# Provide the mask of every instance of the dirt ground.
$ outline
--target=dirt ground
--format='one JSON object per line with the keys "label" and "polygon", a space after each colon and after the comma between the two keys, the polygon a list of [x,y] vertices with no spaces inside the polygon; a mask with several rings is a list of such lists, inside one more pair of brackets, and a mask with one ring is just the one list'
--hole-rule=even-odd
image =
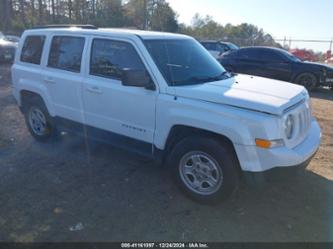
{"label": "dirt ground", "polygon": [[333,242],[333,92],[323,89],[312,94],[313,111],[320,123],[323,134],[322,146],[305,172],[287,181],[268,183],[258,186],[242,183],[238,192],[229,200],[216,206],[206,206],[195,203],[182,195],[167,174],[165,169],[143,159],[110,146],[94,143],[87,143],[84,139],[68,135],[63,137],[63,141],[51,144],[39,144],[29,135],[22,117],[11,94],[9,74],[9,69],[1,66],[0,71],[0,241],[96,241],[210,241],[251,242],[264,241],[275,242],[304,241],[308,242],[327,241]]}

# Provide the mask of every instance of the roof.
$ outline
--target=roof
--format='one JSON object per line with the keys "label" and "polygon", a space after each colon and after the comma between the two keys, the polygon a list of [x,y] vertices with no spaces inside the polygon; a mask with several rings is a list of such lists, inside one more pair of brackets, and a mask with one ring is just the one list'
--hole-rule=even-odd
{"label": "roof", "polygon": [[250,47],[244,47],[240,48],[241,50],[248,49],[262,49],[271,50],[282,51],[286,51],[280,48],[275,47],[261,46],[250,46],[252,47],[248,46]]}
{"label": "roof", "polygon": [[151,31],[139,30],[130,29],[114,28],[107,28],[89,29],[85,29],[74,27],[70,27],[68,28],[50,28],[44,29],[44,28],[27,30],[27,32],[32,33],[39,33],[44,32],[42,33],[57,32],[73,32],[81,34],[87,34],[106,35],[110,35],[110,34],[122,36],[138,36],[143,39],[187,39],[191,37],[185,35],[172,33],[162,32]]}
{"label": "roof", "polygon": [[200,43],[216,43],[229,44],[233,44],[231,42],[227,42],[220,40],[199,40]]}

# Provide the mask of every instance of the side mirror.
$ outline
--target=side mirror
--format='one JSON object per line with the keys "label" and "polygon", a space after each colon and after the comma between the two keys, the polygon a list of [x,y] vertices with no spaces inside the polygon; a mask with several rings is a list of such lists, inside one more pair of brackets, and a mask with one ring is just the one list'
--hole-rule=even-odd
{"label": "side mirror", "polygon": [[151,90],[155,90],[155,86],[152,81],[147,71],[145,70],[143,70],[131,69],[126,68],[122,70],[122,75],[121,80],[123,85],[125,86],[142,87]]}

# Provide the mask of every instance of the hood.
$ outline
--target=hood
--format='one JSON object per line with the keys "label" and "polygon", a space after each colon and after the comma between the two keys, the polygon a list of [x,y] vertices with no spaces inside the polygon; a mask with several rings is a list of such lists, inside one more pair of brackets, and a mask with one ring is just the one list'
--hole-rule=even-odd
{"label": "hood", "polygon": [[325,68],[331,70],[333,70],[333,67],[328,65],[316,62],[314,62],[302,61],[302,63],[309,66],[313,66]]}
{"label": "hood", "polygon": [[216,103],[224,104],[257,111],[264,112],[276,115],[282,115],[284,110],[304,99],[307,93],[304,87],[297,85],[281,81],[273,80],[265,78],[246,75],[238,75],[234,77],[224,80],[197,85],[183,86],[175,87],[175,94],[180,97],[184,97],[194,99]]}
{"label": "hood", "polygon": [[0,46],[3,47],[12,47],[16,48],[17,46],[17,44],[13,42],[8,41],[4,39],[0,39]]}

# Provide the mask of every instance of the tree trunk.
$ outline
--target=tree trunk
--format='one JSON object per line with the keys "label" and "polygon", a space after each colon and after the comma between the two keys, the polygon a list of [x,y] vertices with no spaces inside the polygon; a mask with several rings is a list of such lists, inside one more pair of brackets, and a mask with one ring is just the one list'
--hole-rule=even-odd
{"label": "tree trunk", "polygon": [[70,0],[68,0],[68,5],[69,19],[70,23],[72,20],[72,1]]}
{"label": "tree trunk", "polygon": [[31,0],[31,18],[30,22],[31,20],[31,25],[34,26],[35,11],[35,0]]}
{"label": "tree trunk", "polygon": [[93,19],[94,19],[96,15],[96,10],[95,5],[95,3],[96,5],[95,0],[92,0],[92,15]]}
{"label": "tree trunk", "polygon": [[25,8],[26,10],[25,6],[25,2],[24,0],[20,0],[19,2],[20,10],[20,14],[21,20],[25,28],[26,27],[28,26],[27,23],[26,15],[25,10],[26,12]]}
{"label": "tree trunk", "polygon": [[38,0],[38,9],[39,15],[38,19],[39,19],[38,21],[40,25],[43,24],[43,4],[42,0]]}
{"label": "tree trunk", "polygon": [[55,4],[54,0],[52,0],[51,2],[52,16],[52,20],[54,24],[55,22]]}

